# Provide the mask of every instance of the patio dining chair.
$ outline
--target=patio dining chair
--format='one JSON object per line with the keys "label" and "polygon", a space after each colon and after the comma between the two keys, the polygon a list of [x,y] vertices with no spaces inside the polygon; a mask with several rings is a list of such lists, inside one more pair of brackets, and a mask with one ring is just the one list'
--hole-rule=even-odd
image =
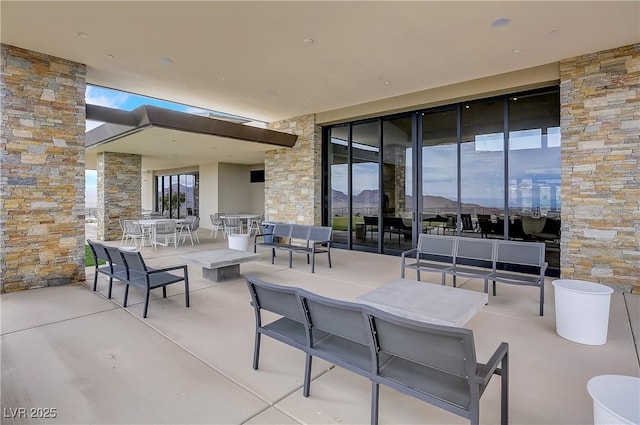
{"label": "patio dining chair", "polygon": [[[216,213],[214,214],[210,214],[210,218],[212,226],[211,229],[211,235],[209,235],[215,238],[217,238],[218,230],[222,231],[223,237],[224,238],[226,238],[226,235],[225,224],[221,214],[220,213]],[[214,234],[215,231],[215,236]]]}
{"label": "patio dining chair", "polygon": [[225,216],[224,221],[226,235],[233,234],[242,233],[242,220],[240,217],[232,216]]}
{"label": "patio dining chair", "polygon": [[[187,216],[183,225],[180,230],[180,238],[182,244],[186,240],[187,235],[191,241],[192,246],[194,246],[194,236],[197,243],[200,243],[198,235],[196,231],[199,227],[199,217],[195,216]],[[182,234],[186,231],[186,234]]]}
{"label": "patio dining chair", "polygon": [[147,236],[145,231],[138,221],[134,220],[123,220],[124,231],[123,235],[124,245],[127,246],[128,242],[132,241],[134,246],[137,246],[139,240],[140,247],[143,247],[145,237]]}
{"label": "patio dining chair", "polygon": [[262,224],[264,219],[262,215],[259,216],[250,220],[249,228],[247,233],[251,234],[255,232],[255,234],[261,234],[262,230]]}
{"label": "patio dining chair", "polygon": [[175,248],[177,248],[178,237],[178,233],[175,221],[173,220],[158,220],[155,225],[155,229],[153,232],[153,240],[154,250],[158,245],[169,246],[172,242]]}

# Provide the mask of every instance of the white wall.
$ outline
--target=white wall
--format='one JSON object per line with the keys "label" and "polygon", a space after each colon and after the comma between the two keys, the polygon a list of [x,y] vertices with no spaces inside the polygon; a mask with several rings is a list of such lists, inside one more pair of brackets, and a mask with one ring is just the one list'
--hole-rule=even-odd
{"label": "white wall", "polygon": [[150,171],[143,171],[141,175],[141,206],[142,210],[154,210],[154,182],[155,178],[154,174]]}
{"label": "white wall", "polygon": [[211,223],[208,215],[218,212],[220,212],[218,207],[219,203],[218,189],[219,181],[219,163],[211,163],[209,164],[200,165],[199,170],[199,206],[200,226],[204,228],[211,228]]}
{"label": "white wall", "polygon": [[255,169],[262,169],[264,165],[254,165],[250,166],[237,164],[219,163],[219,189],[218,204],[221,212],[233,213],[234,212],[244,212],[262,214],[264,210],[264,183],[250,183],[250,170]]}

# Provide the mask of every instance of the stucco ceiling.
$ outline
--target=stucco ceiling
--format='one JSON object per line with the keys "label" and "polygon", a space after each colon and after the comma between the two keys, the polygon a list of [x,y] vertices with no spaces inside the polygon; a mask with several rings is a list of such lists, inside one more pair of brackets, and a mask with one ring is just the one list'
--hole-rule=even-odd
{"label": "stucco ceiling", "polygon": [[[640,1],[585,1],[445,1],[305,1],[285,2],[263,1],[43,1],[1,1],[1,42],[87,64],[87,82],[269,122],[315,112],[323,112],[372,101],[554,62],[578,55],[640,42]],[[502,26],[491,25],[499,18],[509,18],[509,24]]]}

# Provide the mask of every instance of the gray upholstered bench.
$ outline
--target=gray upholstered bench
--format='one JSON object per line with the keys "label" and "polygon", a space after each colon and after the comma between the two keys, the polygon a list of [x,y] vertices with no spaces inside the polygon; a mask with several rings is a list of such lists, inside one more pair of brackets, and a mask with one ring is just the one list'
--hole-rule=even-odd
{"label": "gray upholstered bench", "polygon": [[196,252],[182,255],[182,259],[202,265],[203,278],[217,282],[228,280],[240,277],[240,264],[246,262],[257,260],[261,258],[260,254],[224,248],[220,249]]}

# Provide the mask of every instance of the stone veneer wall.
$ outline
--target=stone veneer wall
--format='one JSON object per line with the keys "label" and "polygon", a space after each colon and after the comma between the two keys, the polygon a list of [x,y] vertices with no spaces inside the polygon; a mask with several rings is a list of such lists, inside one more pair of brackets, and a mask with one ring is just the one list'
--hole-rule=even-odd
{"label": "stone veneer wall", "polygon": [[119,223],[119,219],[139,219],[142,212],[142,203],[141,199],[142,183],[141,177],[142,167],[141,155],[106,152],[98,153],[97,162],[97,218],[98,222],[97,237],[101,240],[113,240],[121,238],[122,234]]}
{"label": "stone veneer wall", "polygon": [[0,292],[5,292],[85,281],[84,258],[84,200],[85,158],[84,153],[86,69],[85,65],[6,45],[1,43],[1,61],[0,189]]}
{"label": "stone veneer wall", "polygon": [[320,225],[322,217],[321,200],[321,149],[322,143],[321,128],[315,124],[315,115],[307,115],[271,123],[268,128],[283,132],[288,132],[298,135],[296,145],[292,148],[286,148],[265,152],[265,213],[272,221]]}
{"label": "stone veneer wall", "polygon": [[619,286],[623,291],[640,292],[640,45],[636,44],[564,60],[560,64],[561,87],[562,167],[562,217],[561,276]]}

